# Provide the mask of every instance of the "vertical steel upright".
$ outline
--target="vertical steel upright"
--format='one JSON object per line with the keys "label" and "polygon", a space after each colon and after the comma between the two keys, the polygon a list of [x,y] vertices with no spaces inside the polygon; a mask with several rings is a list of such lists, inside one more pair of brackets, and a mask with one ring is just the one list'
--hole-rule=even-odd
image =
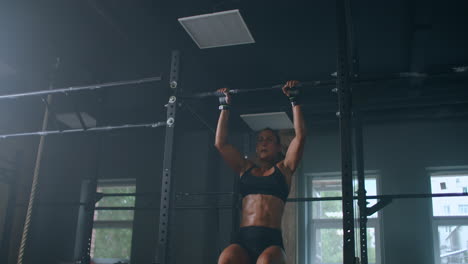
{"label": "vertical steel upright", "polygon": [[338,42],[337,59],[337,87],[339,110],[337,114],[339,119],[341,146],[342,197],[343,223],[342,221],[343,231],[343,264],[355,264],[354,212],[353,199],[353,186],[352,163],[352,103],[350,83],[350,72],[349,45],[349,27],[347,26],[348,16],[347,8],[349,8],[349,0],[337,0],[337,15],[336,13],[337,21]]}
{"label": "vertical steel upright", "polygon": [[[93,235],[94,221],[94,217],[96,208],[96,204],[101,198],[97,192],[98,183],[101,169],[102,169],[102,160],[105,153],[105,139],[103,135],[96,135],[96,161],[93,176],[82,184],[80,203],[85,203],[85,206],[80,205],[78,218],[76,243],[80,243],[75,248],[75,259],[81,264],[91,264],[91,247]],[[105,112],[98,115],[98,125],[105,123],[107,123],[107,113]],[[105,94],[99,94],[99,100],[101,104],[105,104]]]}
{"label": "vertical steel upright", "polygon": [[359,234],[360,252],[361,264],[368,264],[367,237],[367,205],[365,183],[364,158],[364,154],[362,122],[359,112],[355,111],[354,123],[355,125],[355,145],[356,165],[358,181],[358,195],[359,217]]}
{"label": "vertical steel upright", "polygon": [[164,264],[170,263],[169,244],[170,217],[172,213],[173,199],[171,184],[172,171],[173,151],[174,135],[177,101],[176,93],[178,88],[179,70],[179,65],[180,55],[179,51],[173,51],[171,61],[170,81],[169,82],[170,86],[173,91],[166,106],[167,108],[167,122],[165,138],[165,143],[163,165],[163,171],[161,189],[160,212],[159,222],[158,245],[157,254],[155,258],[155,263]]}

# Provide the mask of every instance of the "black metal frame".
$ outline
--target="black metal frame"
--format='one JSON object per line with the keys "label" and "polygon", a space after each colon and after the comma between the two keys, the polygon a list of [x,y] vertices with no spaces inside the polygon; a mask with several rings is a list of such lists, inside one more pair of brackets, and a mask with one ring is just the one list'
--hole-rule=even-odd
{"label": "black metal frame", "polygon": [[173,94],[169,99],[167,106],[167,122],[165,140],[162,180],[161,191],[159,226],[158,247],[155,258],[155,263],[165,264],[170,263],[169,247],[170,243],[169,239],[170,237],[170,219],[172,212],[173,197],[172,190],[173,189],[171,184],[172,172],[173,149],[177,102],[177,93],[179,78],[179,73],[180,55],[179,51],[173,51],[172,53],[170,77],[170,86],[173,90]]}
{"label": "black metal frame", "polygon": [[82,197],[80,202],[86,204],[81,206],[80,205],[79,220],[77,228],[77,244],[81,246],[75,248],[75,258],[79,258],[79,264],[90,264],[91,260],[90,256],[91,248],[92,235],[94,224],[94,213],[96,208],[96,204],[102,197],[97,191],[99,172],[101,168],[101,159],[104,149],[103,135],[98,135],[97,154],[97,158],[95,166],[95,171],[93,177],[89,181],[84,183],[86,188],[82,189]]}
{"label": "black metal frame", "polygon": [[[381,202],[386,204],[390,203],[381,201],[391,201],[395,199],[413,199],[424,198],[447,197],[455,197],[468,196],[468,193],[449,193],[437,194],[428,193],[424,194],[406,194],[384,195],[379,195],[365,196],[364,199],[379,199],[380,201],[375,205],[372,208]],[[326,201],[330,201],[341,200],[343,199],[340,195],[335,197],[320,197],[322,198],[315,197],[293,198],[288,198],[286,202],[303,202]],[[361,199],[361,197],[357,196],[353,196],[353,200]],[[369,214],[370,207],[366,213],[371,216],[373,213]],[[381,208],[386,206],[379,205],[377,206]]]}
{"label": "black metal frame", "polygon": [[348,0],[337,0],[337,23],[338,39],[337,62],[337,87],[339,111],[337,115],[339,119],[341,150],[342,193],[343,197],[342,203],[343,217],[342,223],[343,229],[343,264],[356,264],[355,253],[354,220],[353,191],[352,156],[352,103],[350,81],[350,73],[349,42],[348,11],[349,5]]}
{"label": "black metal frame", "polygon": [[359,112],[355,112],[355,116],[354,120],[355,126],[355,132],[354,136],[355,140],[355,148],[356,166],[358,182],[358,190],[357,192],[358,196],[359,218],[359,232],[360,256],[361,264],[368,264],[367,239],[367,217],[371,215],[368,214],[366,195],[367,192],[365,188],[364,153],[362,123]]}
{"label": "black metal frame", "polygon": [[159,127],[166,126],[166,122],[158,122],[156,123],[133,124],[129,124],[110,126],[103,126],[88,128],[67,129],[65,130],[51,130],[32,132],[19,133],[7,134],[0,134],[0,139],[4,139],[17,137],[34,136],[45,136],[61,134],[87,133],[94,132],[104,132],[114,130],[119,130],[135,128],[155,128]]}
{"label": "black metal frame", "polygon": [[12,94],[4,95],[0,95],[0,100],[7,99],[15,99],[24,97],[37,96],[41,96],[61,93],[62,94],[68,94],[74,92],[91,90],[95,90],[103,88],[114,87],[135,84],[140,84],[160,81],[163,79],[159,76],[157,77],[152,77],[134,80],[122,81],[112,82],[97,84],[83,86],[79,86],[63,88],[54,89],[37,91],[24,93]]}

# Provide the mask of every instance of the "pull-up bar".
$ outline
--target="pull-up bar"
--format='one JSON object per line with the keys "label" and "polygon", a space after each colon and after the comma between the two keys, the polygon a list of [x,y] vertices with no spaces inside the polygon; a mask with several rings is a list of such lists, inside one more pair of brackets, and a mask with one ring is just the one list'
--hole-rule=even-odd
{"label": "pull-up bar", "polygon": [[[229,90],[229,94],[241,94],[246,93],[266,91],[273,90],[278,90],[282,88],[285,84],[279,84],[275,85],[265,87],[246,89],[233,89]],[[321,87],[337,85],[335,80],[330,80],[328,81],[318,81],[302,82],[294,88],[311,87]],[[183,95],[178,97],[185,98],[193,98],[193,99],[209,97],[219,97],[224,95],[222,93],[215,91],[213,92],[204,92],[200,93]],[[292,89],[293,94],[297,89]]]}
{"label": "pull-up bar", "polygon": [[[414,72],[401,72],[377,76],[359,77],[351,78],[351,84],[369,84],[381,82],[386,82],[413,79],[423,79],[454,76],[466,76],[468,72],[468,67],[459,67],[436,73]],[[302,82],[296,87],[302,89],[322,87],[336,87],[336,79],[329,80],[322,80]],[[228,91],[230,95],[247,93],[275,90],[280,90],[285,84],[277,84],[270,86],[247,89],[232,89]],[[211,92],[204,92],[179,96],[180,97],[190,99],[188,98],[196,99],[208,97],[219,97],[224,95],[216,91]],[[292,93],[294,93],[296,89],[292,89]],[[335,77],[335,74],[331,75]]]}

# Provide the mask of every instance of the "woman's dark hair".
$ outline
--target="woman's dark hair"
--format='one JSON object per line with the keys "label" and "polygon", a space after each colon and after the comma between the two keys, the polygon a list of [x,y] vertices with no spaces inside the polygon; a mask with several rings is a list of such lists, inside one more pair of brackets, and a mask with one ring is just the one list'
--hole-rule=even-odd
{"label": "woman's dark hair", "polygon": [[265,128],[259,131],[258,134],[259,134],[264,131],[271,131],[275,137],[276,139],[277,144],[281,144],[280,136],[278,132],[278,131],[272,129],[268,127],[266,128]]}

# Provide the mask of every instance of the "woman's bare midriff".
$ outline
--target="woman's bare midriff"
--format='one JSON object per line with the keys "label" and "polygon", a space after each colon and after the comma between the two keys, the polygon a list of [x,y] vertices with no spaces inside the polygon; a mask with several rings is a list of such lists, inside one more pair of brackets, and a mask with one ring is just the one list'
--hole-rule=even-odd
{"label": "woman's bare midriff", "polygon": [[243,198],[242,205],[242,214],[241,227],[250,226],[261,226],[279,229],[281,228],[281,222],[285,205],[283,201],[277,197],[271,195],[257,194],[250,194]]}

